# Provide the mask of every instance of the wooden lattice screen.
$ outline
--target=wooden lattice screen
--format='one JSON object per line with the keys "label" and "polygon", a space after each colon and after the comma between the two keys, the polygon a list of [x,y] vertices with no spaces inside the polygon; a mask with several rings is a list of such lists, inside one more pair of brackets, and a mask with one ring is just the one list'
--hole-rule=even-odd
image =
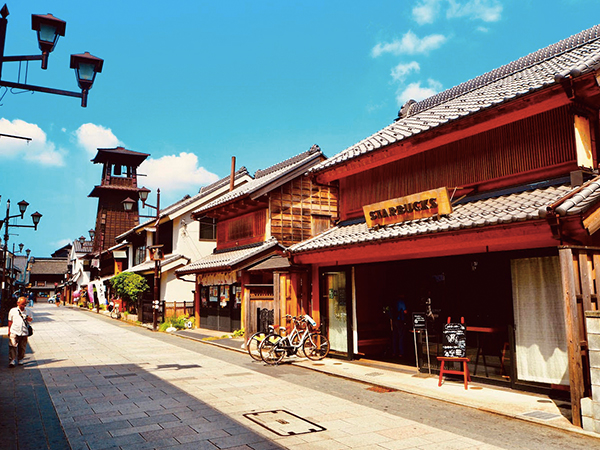
{"label": "wooden lattice screen", "polygon": [[559,247],[564,302],[569,365],[570,386],[573,423],[581,427],[581,399],[591,395],[591,387],[589,357],[584,311],[599,309],[600,280],[600,248],[584,247]]}

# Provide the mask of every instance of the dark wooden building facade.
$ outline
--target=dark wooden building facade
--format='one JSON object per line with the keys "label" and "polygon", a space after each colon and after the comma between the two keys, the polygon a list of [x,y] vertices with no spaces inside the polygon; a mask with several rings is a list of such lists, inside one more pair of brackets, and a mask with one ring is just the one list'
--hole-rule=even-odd
{"label": "dark wooden building facade", "polygon": [[[402,361],[437,370],[435,354],[440,354],[442,324],[450,317],[456,322],[463,316],[467,325],[467,347],[472,373],[482,379],[526,389],[543,389],[556,393],[570,389],[575,423],[580,424],[579,399],[589,393],[590,385],[583,310],[598,309],[600,265],[600,184],[597,147],[600,100],[600,27],[595,27],[429,98],[405,103],[394,123],[310,170],[317,184],[339,185],[341,222],[333,229],[290,248],[292,264],[312,265],[312,302],[329,334],[333,350],[350,358],[366,355],[385,358],[399,358],[391,353],[389,306],[401,296],[406,302],[408,311],[428,314],[429,348],[406,330]],[[449,209],[443,211],[440,205],[447,201]]]}

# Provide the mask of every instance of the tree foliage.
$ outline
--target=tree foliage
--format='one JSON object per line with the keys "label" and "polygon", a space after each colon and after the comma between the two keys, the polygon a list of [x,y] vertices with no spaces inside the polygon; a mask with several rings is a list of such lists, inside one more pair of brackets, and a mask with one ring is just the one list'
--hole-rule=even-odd
{"label": "tree foliage", "polygon": [[110,279],[110,283],[118,297],[125,301],[128,306],[133,306],[137,312],[139,306],[139,301],[143,293],[147,291],[149,287],[144,277],[131,272],[122,272]]}

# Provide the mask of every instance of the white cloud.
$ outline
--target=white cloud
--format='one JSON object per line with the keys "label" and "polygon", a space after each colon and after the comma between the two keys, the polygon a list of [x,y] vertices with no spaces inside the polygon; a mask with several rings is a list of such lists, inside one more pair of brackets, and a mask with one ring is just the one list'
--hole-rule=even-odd
{"label": "white cloud", "polygon": [[442,8],[443,4],[447,4],[446,15],[447,19],[458,18],[466,18],[474,20],[481,20],[485,22],[495,22],[500,20],[503,9],[501,3],[497,0],[421,0],[412,10],[413,19],[420,25],[431,24],[435,22]]}
{"label": "white cloud", "polygon": [[106,128],[100,125],[96,125],[91,123],[87,123],[80,126],[73,134],[75,135],[78,145],[85,149],[90,156],[95,156],[98,148],[114,148],[118,146],[123,146],[123,143],[115,136],[110,128]]}
{"label": "white cloud", "polygon": [[449,18],[458,18],[465,17],[471,19],[478,19],[487,22],[495,22],[500,20],[503,9],[502,5],[496,0],[469,0],[465,2],[454,0],[448,0],[449,6],[446,15]]}
{"label": "white cloud", "polygon": [[407,76],[412,72],[420,72],[420,65],[415,61],[411,62],[406,64],[402,63],[398,64],[397,66],[392,69],[391,74],[394,81],[398,81],[400,82],[404,81]]}
{"label": "white cloud", "polygon": [[432,79],[427,80],[428,87],[422,87],[420,82],[411,83],[403,90],[399,92],[396,98],[399,106],[404,105],[408,100],[412,99],[416,101],[422,100],[436,94],[442,90],[442,83]]}
{"label": "white cloud", "polygon": [[413,17],[417,23],[421,25],[426,24],[430,24],[434,22],[439,12],[440,8],[440,4],[441,0],[423,0],[418,4],[414,7],[412,11]]}
{"label": "white cloud", "polygon": [[406,54],[416,54],[427,53],[440,47],[448,39],[444,36],[439,34],[434,34],[420,38],[411,31],[409,31],[399,40],[395,39],[393,42],[387,43],[378,43],[372,50],[372,56],[377,57],[385,53],[391,53],[395,55]]}
{"label": "white cloud", "polygon": [[38,125],[28,123],[18,119],[11,121],[0,117],[0,134],[31,138],[30,141],[20,139],[4,137],[0,137],[0,159],[17,159],[19,158],[46,166],[64,166],[66,151],[61,149],[57,149],[55,144],[47,139],[47,135]]}
{"label": "white cloud", "polygon": [[198,167],[199,162],[197,156],[192,153],[182,152],[178,155],[169,155],[156,159],[147,159],[139,166],[138,173],[148,175],[144,178],[148,185],[147,187],[159,188],[163,191],[180,191],[196,193],[200,187],[217,181],[219,177],[202,167]]}

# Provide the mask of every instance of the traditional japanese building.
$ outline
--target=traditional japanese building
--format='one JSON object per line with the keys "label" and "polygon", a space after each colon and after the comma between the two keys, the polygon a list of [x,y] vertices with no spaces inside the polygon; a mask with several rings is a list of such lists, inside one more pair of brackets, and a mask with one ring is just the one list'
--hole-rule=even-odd
{"label": "traditional japanese building", "polygon": [[[467,327],[467,351],[473,376],[518,388],[571,392],[574,422],[580,424],[579,399],[590,393],[589,366],[583,311],[598,309],[600,253],[600,180],[598,176],[598,122],[600,103],[600,26],[597,26],[422,101],[407,101],[392,124],[309,170],[316,183],[339,186],[340,223],[324,233],[289,248],[291,264],[312,265],[312,301],[335,352],[349,358],[366,356],[392,358],[390,324],[389,307],[401,297],[406,303],[408,321],[401,362],[437,369],[436,355],[441,355],[442,327],[448,317],[457,322],[463,317]],[[427,347],[423,331],[412,332],[411,313],[420,313],[427,317]]]}
{"label": "traditional japanese building", "polygon": [[155,243],[154,238],[157,226],[157,218],[146,220],[116,237],[117,243],[111,250],[117,265],[116,272],[129,271],[143,275],[151,289],[144,293],[141,302],[141,310],[138,314],[138,320],[149,324],[153,321],[152,304],[154,297],[155,270],[156,266],[149,250],[153,244],[161,244],[164,258],[160,263],[158,277],[159,285],[157,291],[160,304],[160,315],[167,317],[194,313],[194,294],[195,284],[179,278],[175,275],[175,271],[191,262],[211,254],[216,245],[216,238],[212,229],[212,219],[209,224],[191,218],[192,212],[229,192],[232,180],[234,187],[238,187],[252,180],[246,168],[242,167],[233,174],[233,179],[229,176],[201,188],[195,196],[186,196],[181,200],[161,209],[158,214],[159,241]]}
{"label": "traditional japanese building", "polygon": [[176,271],[179,277],[192,275],[196,283],[196,318],[200,327],[231,332],[243,328],[248,335],[269,322],[285,323],[284,314],[309,313],[312,309],[309,300],[309,274],[306,268],[290,265],[282,253],[289,246],[310,238],[329,228],[338,217],[337,188],[314,183],[305,173],[326,158],[316,144],[308,151],[256,173],[254,179],[196,210],[192,215],[206,232],[211,231],[216,239],[216,248],[212,253]]}

